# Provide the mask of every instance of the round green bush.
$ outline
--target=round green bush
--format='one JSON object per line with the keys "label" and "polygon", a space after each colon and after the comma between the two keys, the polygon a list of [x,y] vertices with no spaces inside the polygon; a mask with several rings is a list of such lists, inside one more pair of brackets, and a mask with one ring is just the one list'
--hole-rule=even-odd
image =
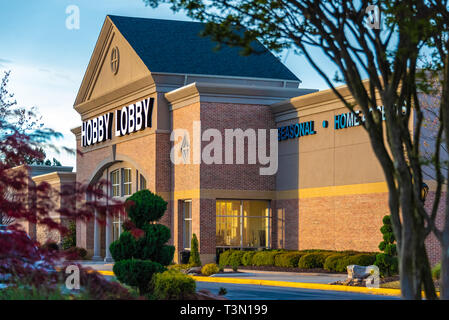
{"label": "round green bush", "polygon": [[304,269],[322,268],[324,267],[324,263],[327,257],[334,253],[333,252],[323,251],[322,252],[310,253],[306,254],[299,259],[298,266],[299,268]]}
{"label": "round green bush", "polygon": [[363,266],[368,266],[373,265],[376,260],[376,254],[356,254],[358,255],[351,256],[349,260],[350,264],[353,264]]}
{"label": "round green bush", "polygon": [[441,263],[439,263],[435,265],[432,269],[432,277],[436,280],[440,279],[441,267]]}
{"label": "round green bush", "polygon": [[188,276],[176,270],[169,270],[162,273],[155,274],[152,281],[153,293],[154,297],[159,300],[183,300],[188,299],[191,295],[195,293],[196,289],[196,285],[195,280]]}
{"label": "round green bush", "polygon": [[219,265],[221,266],[225,266],[229,265],[229,259],[230,255],[236,250],[227,250],[220,254],[219,259]]}
{"label": "round green bush", "polygon": [[283,253],[276,255],[275,259],[275,263],[274,265],[278,267],[297,267],[300,259],[304,254],[303,253],[295,252],[291,252],[287,253]]}
{"label": "round green bush", "polygon": [[256,251],[248,251],[246,252],[245,252],[241,259],[243,267],[244,266],[251,266],[252,264],[252,259],[253,257],[256,253]]}
{"label": "round green bush", "polygon": [[126,260],[116,261],[113,267],[113,271],[119,281],[138,288],[142,295],[151,291],[150,284],[153,274],[162,272],[166,269],[160,264],[149,260],[130,259]]}
{"label": "round green bush", "polygon": [[376,255],[376,259],[374,264],[379,268],[379,273],[380,271],[381,276],[390,276],[398,273],[398,259],[396,256],[392,256],[384,253],[380,253]]}
{"label": "round green bush", "polygon": [[241,266],[242,264],[242,257],[244,256],[245,252],[246,251],[236,250],[235,251],[231,253],[228,259],[228,265],[233,266]]}
{"label": "round green bush", "polygon": [[330,271],[337,271],[337,265],[339,261],[340,260],[348,255],[341,253],[337,253],[335,254],[329,255],[326,259],[323,266],[324,269]]}
{"label": "round green bush", "polygon": [[164,214],[166,210],[167,206],[167,202],[161,197],[153,193],[146,189],[146,190],[137,191],[126,200],[125,204],[127,213],[130,220],[134,223],[137,228],[141,228],[147,223],[151,221],[158,221]]}
{"label": "round green bush", "polygon": [[276,254],[277,255],[281,253],[278,251],[260,251],[262,252],[258,252],[253,256],[252,261],[252,265],[255,266],[274,266]]}
{"label": "round green bush", "polygon": [[214,263],[209,263],[211,264],[206,264],[206,265],[202,267],[201,272],[204,276],[209,276],[215,274],[219,272],[219,267]]}

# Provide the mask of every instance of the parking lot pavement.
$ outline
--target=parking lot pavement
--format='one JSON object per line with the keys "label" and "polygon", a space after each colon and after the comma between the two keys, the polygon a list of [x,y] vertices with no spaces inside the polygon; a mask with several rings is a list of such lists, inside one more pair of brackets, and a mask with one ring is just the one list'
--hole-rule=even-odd
{"label": "parking lot pavement", "polygon": [[197,282],[196,286],[198,290],[205,289],[210,291],[215,294],[218,294],[220,288],[225,288],[227,292],[225,297],[231,300],[396,300],[400,299],[399,297],[385,296],[380,295],[356,293],[352,292],[330,291],[296,288],[276,287],[255,285],[237,284],[218,283],[206,282]]}

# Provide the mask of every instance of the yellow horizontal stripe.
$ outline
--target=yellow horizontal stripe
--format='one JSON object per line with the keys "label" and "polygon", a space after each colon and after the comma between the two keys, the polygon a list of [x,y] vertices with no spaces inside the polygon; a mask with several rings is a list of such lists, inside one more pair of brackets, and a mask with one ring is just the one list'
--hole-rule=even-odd
{"label": "yellow horizontal stripe", "polygon": [[385,182],[380,182],[376,183],[358,184],[349,185],[333,186],[313,188],[307,188],[294,190],[277,191],[277,199],[301,199],[319,197],[333,197],[350,195],[363,194],[384,193],[388,192],[388,188]]}
{"label": "yellow horizontal stripe", "polygon": [[335,285],[324,284],[308,283],[290,282],[284,281],[264,280],[248,279],[211,277],[193,276],[191,277],[197,281],[204,282],[226,283],[237,284],[249,284],[253,285],[274,286],[296,288],[311,289],[315,290],[338,291],[351,292],[369,294],[385,295],[390,296],[400,296],[400,290],[396,289],[378,288],[357,287],[353,286]]}

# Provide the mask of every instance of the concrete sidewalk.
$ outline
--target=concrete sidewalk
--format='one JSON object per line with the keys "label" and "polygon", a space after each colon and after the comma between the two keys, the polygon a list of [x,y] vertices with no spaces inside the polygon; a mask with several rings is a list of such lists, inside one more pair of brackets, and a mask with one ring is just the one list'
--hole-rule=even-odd
{"label": "concrete sidewalk", "polygon": [[279,272],[252,270],[238,270],[238,272],[232,272],[232,269],[224,269],[225,273],[216,274],[211,276],[212,277],[244,279],[259,280],[264,280],[279,281],[288,282],[309,283],[328,284],[337,281],[341,281],[347,278],[347,274],[321,273],[305,273],[283,272]]}
{"label": "concrete sidewalk", "polygon": [[[238,270],[238,272],[233,272],[231,268],[226,268],[224,273],[214,274],[210,277],[231,278],[240,279],[259,280],[282,281],[288,282],[309,283],[328,284],[337,281],[347,279],[347,274],[317,273],[305,273],[283,272],[278,272],[254,270]],[[113,263],[109,263],[93,261],[76,261],[80,264],[98,271],[103,271],[112,272]]]}

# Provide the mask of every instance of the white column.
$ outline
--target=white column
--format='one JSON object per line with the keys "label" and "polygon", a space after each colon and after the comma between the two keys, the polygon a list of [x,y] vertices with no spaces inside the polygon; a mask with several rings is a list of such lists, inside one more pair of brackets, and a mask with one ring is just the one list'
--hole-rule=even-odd
{"label": "white column", "polygon": [[109,247],[112,242],[112,229],[113,219],[111,215],[109,214],[108,213],[106,220],[106,227],[105,225],[106,233],[105,241],[106,243],[106,256],[104,260],[106,262],[112,262],[113,260],[111,254],[109,250]]}
{"label": "white column", "polygon": [[100,249],[100,226],[98,220],[97,221],[98,217],[97,211],[95,211],[94,228],[94,255],[92,258],[92,260],[96,261],[100,261],[104,259],[101,256]]}

